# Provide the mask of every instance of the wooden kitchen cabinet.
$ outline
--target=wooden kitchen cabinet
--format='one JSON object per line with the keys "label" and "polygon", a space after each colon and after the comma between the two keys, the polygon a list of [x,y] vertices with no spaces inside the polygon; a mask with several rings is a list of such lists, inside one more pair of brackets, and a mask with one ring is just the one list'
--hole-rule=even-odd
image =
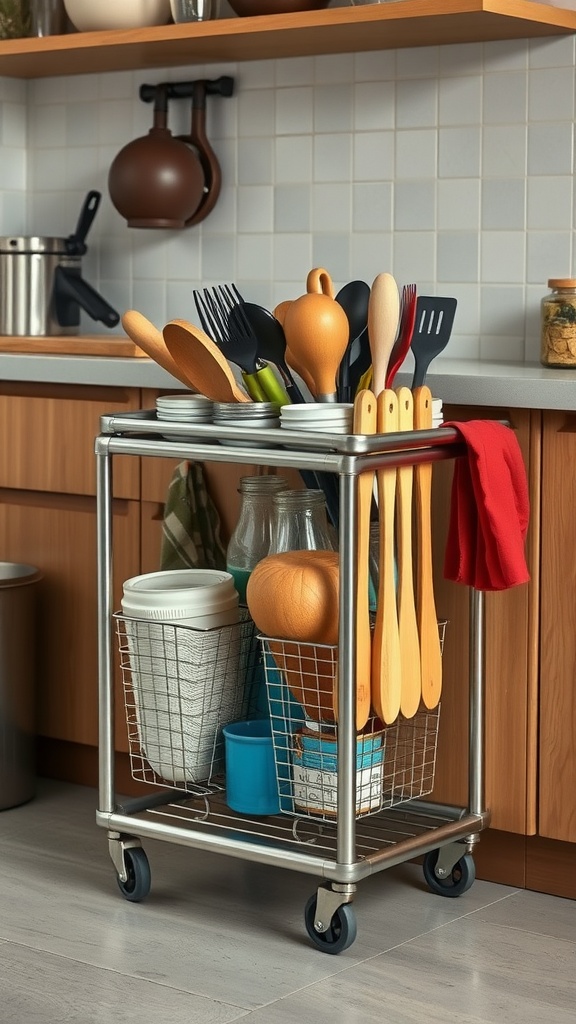
{"label": "wooden kitchen cabinet", "polygon": [[[98,739],[97,702],[97,604],[95,435],[99,432],[100,415],[114,411],[132,411],[141,407],[140,389],[15,382],[0,383],[0,515],[0,560],[33,564],[42,571],[38,634],[38,733],[44,743],[96,747]],[[140,467],[138,459],[118,458],[114,463],[115,525],[118,541],[114,551],[116,581],[121,581],[140,572]],[[116,732],[118,749],[126,749],[125,728],[119,715]],[[122,706],[118,675],[118,705]]]}
{"label": "wooden kitchen cabinet", "polygon": [[[99,430],[100,417],[106,413],[136,411],[139,407],[140,389],[58,384],[37,384],[4,381],[0,383],[0,435],[3,439],[0,449],[0,487],[82,495],[96,495],[96,473],[94,453],[94,439]],[[139,461],[121,456],[114,464],[114,493],[116,497],[138,499],[140,491]]]}
{"label": "wooden kitchen cabinet", "polygon": [[[42,571],[44,578],[39,587],[37,693],[37,732],[46,739],[96,746],[98,740],[96,503],[93,497],[2,489],[0,493],[0,559],[33,564]],[[139,573],[139,503],[117,499],[114,506],[116,603],[119,608],[122,580]],[[117,749],[127,750],[125,725],[117,714]],[[123,700],[118,676],[117,705],[123,715]]]}
{"label": "wooden kitchen cabinet", "polygon": [[544,412],[543,419],[542,493],[542,542],[540,639],[539,835],[576,844],[576,472],[576,413]]}
{"label": "wooden kitchen cabinet", "polygon": [[[486,701],[485,789],[487,805],[492,812],[491,828],[519,834],[533,834],[536,830],[537,707],[538,670],[537,613],[539,578],[539,514],[540,414],[526,410],[453,407],[444,408],[445,418],[459,420],[490,418],[509,421],[515,430],[529,475],[532,512],[527,548],[527,557],[532,579],[530,584],[486,595],[485,650]],[[439,463],[434,468],[434,530],[436,599],[438,616],[448,620],[443,659],[444,676],[436,780],[433,798],[461,806],[467,805],[468,707],[467,693],[469,648],[468,638],[469,614],[467,588],[443,579],[443,564],[447,533],[453,463]]]}

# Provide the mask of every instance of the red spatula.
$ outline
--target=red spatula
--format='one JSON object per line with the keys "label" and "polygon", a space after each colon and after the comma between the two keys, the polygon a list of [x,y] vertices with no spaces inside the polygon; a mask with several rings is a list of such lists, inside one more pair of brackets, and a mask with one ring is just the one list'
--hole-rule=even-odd
{"label": "red spatula", "polygon": [[417,297],[417,289],[415,284],[403,285],[400,309],[400,320],[398,334],[390,355],[386,377],[386,388],[392,388],[394,380],[398,371],[403,363],[410,348],[416,319]]}

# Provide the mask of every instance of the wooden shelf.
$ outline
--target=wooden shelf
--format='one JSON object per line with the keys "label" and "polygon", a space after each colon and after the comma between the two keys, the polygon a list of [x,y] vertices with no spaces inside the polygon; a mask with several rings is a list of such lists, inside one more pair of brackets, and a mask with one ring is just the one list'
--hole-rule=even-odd
{"label": "wooden shelf", "polygon": [[4,40],[0,44],[0,75],[23,79],[159,67],[279,58],[330,53],[359,52],[372,50],[558,35],[576,33],[576,12],[526,0],[400,0],[395,3],[272,16],[220,19],[204,23],[160,26],[146,29],[82,33],[31,39]]}

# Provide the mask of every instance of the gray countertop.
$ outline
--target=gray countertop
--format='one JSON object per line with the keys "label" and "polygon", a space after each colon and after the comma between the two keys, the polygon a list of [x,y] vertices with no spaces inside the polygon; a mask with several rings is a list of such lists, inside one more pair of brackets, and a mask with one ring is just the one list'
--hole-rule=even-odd
{"label": "gray countertop", "polygon": [[[461,360],[437,359],[426,379],[434,395],[446,403],[485,406],[541,409],[576,410],[576,370],[554,370],[544,368],[538,364],[515,364]],[[25,382],[59,383],[182,390],[183,385],[151,360],[144,358],[128,358],[0,353],[0,379]],[[411,374],[399,374],[396,384],[411,383]]]}

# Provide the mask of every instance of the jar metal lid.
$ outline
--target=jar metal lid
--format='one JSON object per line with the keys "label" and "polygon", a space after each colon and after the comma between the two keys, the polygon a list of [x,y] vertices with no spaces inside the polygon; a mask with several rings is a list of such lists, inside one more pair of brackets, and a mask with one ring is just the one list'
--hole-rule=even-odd
{"label": "jar metal lid", "polygon": [[548,286],[552,288],[576,288],[576,279],[548,279]]}

